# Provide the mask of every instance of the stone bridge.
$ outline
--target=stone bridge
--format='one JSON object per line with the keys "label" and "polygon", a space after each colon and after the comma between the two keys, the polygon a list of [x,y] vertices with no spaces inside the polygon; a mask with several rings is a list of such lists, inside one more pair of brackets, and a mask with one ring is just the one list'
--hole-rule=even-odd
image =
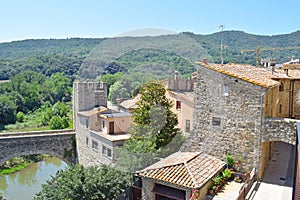
{"label": "stone bridge", "polygon": [[76,149],[75,134],[75,130],[50,130],[45,131],[21,132],[0,133],[0,165],[13,158],[18,156],[36,154],[45,154],[56,157],[64,161],[69,164],[75,164],[76,160]]}

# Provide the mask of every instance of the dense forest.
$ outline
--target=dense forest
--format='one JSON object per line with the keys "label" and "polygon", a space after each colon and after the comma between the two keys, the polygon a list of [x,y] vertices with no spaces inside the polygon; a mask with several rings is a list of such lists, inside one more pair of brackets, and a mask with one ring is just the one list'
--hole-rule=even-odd
{"label": "dense forest", "polygon": [[[265,36],[249,34],[241,31],[224,31],[206,35],[195,34],[190,32],[184,32],[179,34],[173,35],[150,37],[141,37],[137,38],[131,37],[82,39],[84,38],[58,39],[34,39],[4,43],[0,43],[0,80],[6,80],[22,71],[27,70],[36,71],[48,76],[54,73],[61,72],[73,80],[78,77],[89,78],[95,78],[101,74],[110,73],[114,73],[120,71],[124,72],[137,67],[139,71],[144,65],[157,64],[165,68],[171,68],[171,71],[175,70],[179,71],[183,74],[192,72],[195,61],[200,61],[203,57],[208,57],[211,62],[221,63],[221,39],[223,46],[223,55],[225,63],[227,62],[255,64],[255,52],[249,52],[241,53],[241,50],[254,50],[257,48],[279,48],[300,46],[300,31],[288,34]],[[260,58],[270,57],[275,58],[276,62],[281,63],[289,60],[292,56],[299,57],[300,48],[290,50],[284,49],[278,50],[265,50],[260,52]]]}
{"label": "dense forest", "polygon": [[88,56],[89,52],[105,39],[90,39],[72,38],[70,39],[44,39],[30,40],[16,41],[8,43],[0,43],[0,80],[9,79],[10,76],[13,76],[24,70],[29,70],[39,72],[47,76],[51,76],[52,73],[62,72],[70,78],[75,78],[79,68],[84,59]]}

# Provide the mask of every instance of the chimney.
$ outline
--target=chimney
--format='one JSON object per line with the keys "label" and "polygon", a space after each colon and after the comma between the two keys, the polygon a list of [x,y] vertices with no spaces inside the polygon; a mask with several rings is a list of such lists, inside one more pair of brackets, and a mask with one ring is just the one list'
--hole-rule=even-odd
{"label": "chimney", "polygon": [[175,71],[174,78],[174,85],[175,91],[179,89],[179,85],[178,87],[179,82],[178,71]]}
{"label": "chimney", "polygon": [[208,64],[208,58],[203,58],[203,62],[204,64]]}

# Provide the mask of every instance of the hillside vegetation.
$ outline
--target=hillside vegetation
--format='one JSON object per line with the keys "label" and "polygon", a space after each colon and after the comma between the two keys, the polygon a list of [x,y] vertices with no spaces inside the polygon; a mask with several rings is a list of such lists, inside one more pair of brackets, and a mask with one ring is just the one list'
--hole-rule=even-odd
{"label": "hillside vegetation", "polygon": [[83,60],[88,56],[89,52],[105,39],[89,39],[73,38],[71,39],[46,39],[30,40],[16,41],[8,43],[0,43],[0,80],[6,80],[22,71],[29,70],[39,72],[47,76],[58,72],[62,72],[71,78],[72,77],[76,77],[78,70]]}
{"label": "hillside vegetation", "polygon": [[[279,48],[300,46],[300,31],[292,32],[294,33],[287,34],[268,36],[255,35],[246,33],[241,31],[225,31],[207,35],[199,35],[187,32],[183,33],[191,37],[205,49],[209,52],[215,62],[220,63],[221,61],[221,53],[220,49],[221,45],[221,40],[223,37],[223,46],[224,50],[223,53],[225,62],[242,63],[246,63],[255,65],[255,52],[249,52],[241,53],[241,50],[256,50],[256,48]],[[297,58],[300,57],[300,48],[295,49],[291,50],[284,49],[280,50],[271,50],[261,51],[258,58],[274,58],[277,63],[282,63],[290,60],[293,55]]]}
{"label": "hillside vegetation", "polygon": [[[163,67],[163,71],[169,74],[169,71],[177,70],[184,74],[194,70],[194,63],[201,60],[205,57],[209,58],[210,62],[221,63],[221,54],[220,47],[222,37],[224,50],[223,55],[225,62],[246,63],[255,64],[255,52],[246,52],[242,54],[240,50],[254,50],[258,47],[262,48],[269,47],[276,48],[300,46],[300,31],[288,34],[269,36],[265,36],[249,34],[241,31],[225,31],[207,35],[203,35],[186,32],[180,34],[149,37],[130,37],[86,39],[81,38],[61,39],[44,39],[16,41],[8,43],[0,43],[0,80],[6,80],[22,71],[29,70],[40,72],[47,76],[58,72],[62,72],[73,80],[78,77],[89,78],[95,78],[102,74],[119,72],[117,71],[127,72],[136,68],[140,70],[145,67],[157,66],[156,64]],[[276,62],[281,63],[291,59],[292,56],[299,57],[300,49],[286,50],[260,51],[260,58],[270,57],[275,58]],[[158,74],[157,69],[153,74]]]}

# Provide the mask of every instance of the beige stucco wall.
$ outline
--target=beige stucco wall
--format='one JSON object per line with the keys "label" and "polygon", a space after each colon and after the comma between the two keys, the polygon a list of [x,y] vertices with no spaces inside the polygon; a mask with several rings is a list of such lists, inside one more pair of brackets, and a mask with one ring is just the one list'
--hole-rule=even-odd
{"label": "beige stucco wall", "polygon": [[269,162],[272,157],[272,156],[274,152],[274,141],[270,142],[263,142],[261,145],[261,151],[260,162],[260,166],[258,176],[258,180],[261,180],[262,176],[263,176]]}
{"label": "beige stucco wall", "polygon": [[[114,122],[114,133],[118,134],[119,133],[127,133],[133,121],[131,116],[122,117],[110,118],[100,118],[96,116],[98,115],[91,115],[93,116],[85,117],[89,120],[88,127],[89,129],[97,131],[101,131],[104,133],[108,134],[109,132],[109,122]],[[83,122],[81,123],[86,123],[84,122]],[[103,125],[104,122],[104,127]]]}
{"label": "beige stucco wall", "polygon": [[[181,98],[179,98],[174,95],[168,91],[166,93],[166,97],[172,101],[174,105],[173,106],[171,109],[172,112],[176,114],[177,114],[178,122],[178,123],[177,127],[180,128],[183,133],[186,133],[186,120],[190,120],[190,133],[193,129],[193,104],[190,103]],[[176,109],[176,101],[181,101],[181,109]]]}
{"label": "beige stucco wall", "polygon": [[109,132],[109,122],[114,122],[114,132],[115,134],[122,133],[128,133],[128,130],[131,125],[133,122],[132,117],[128,116],[127,117],[123,117],[111,118],[103,119],[101,120],[105,121],[105,125],[103,129],[103,132],[108,134]]}

